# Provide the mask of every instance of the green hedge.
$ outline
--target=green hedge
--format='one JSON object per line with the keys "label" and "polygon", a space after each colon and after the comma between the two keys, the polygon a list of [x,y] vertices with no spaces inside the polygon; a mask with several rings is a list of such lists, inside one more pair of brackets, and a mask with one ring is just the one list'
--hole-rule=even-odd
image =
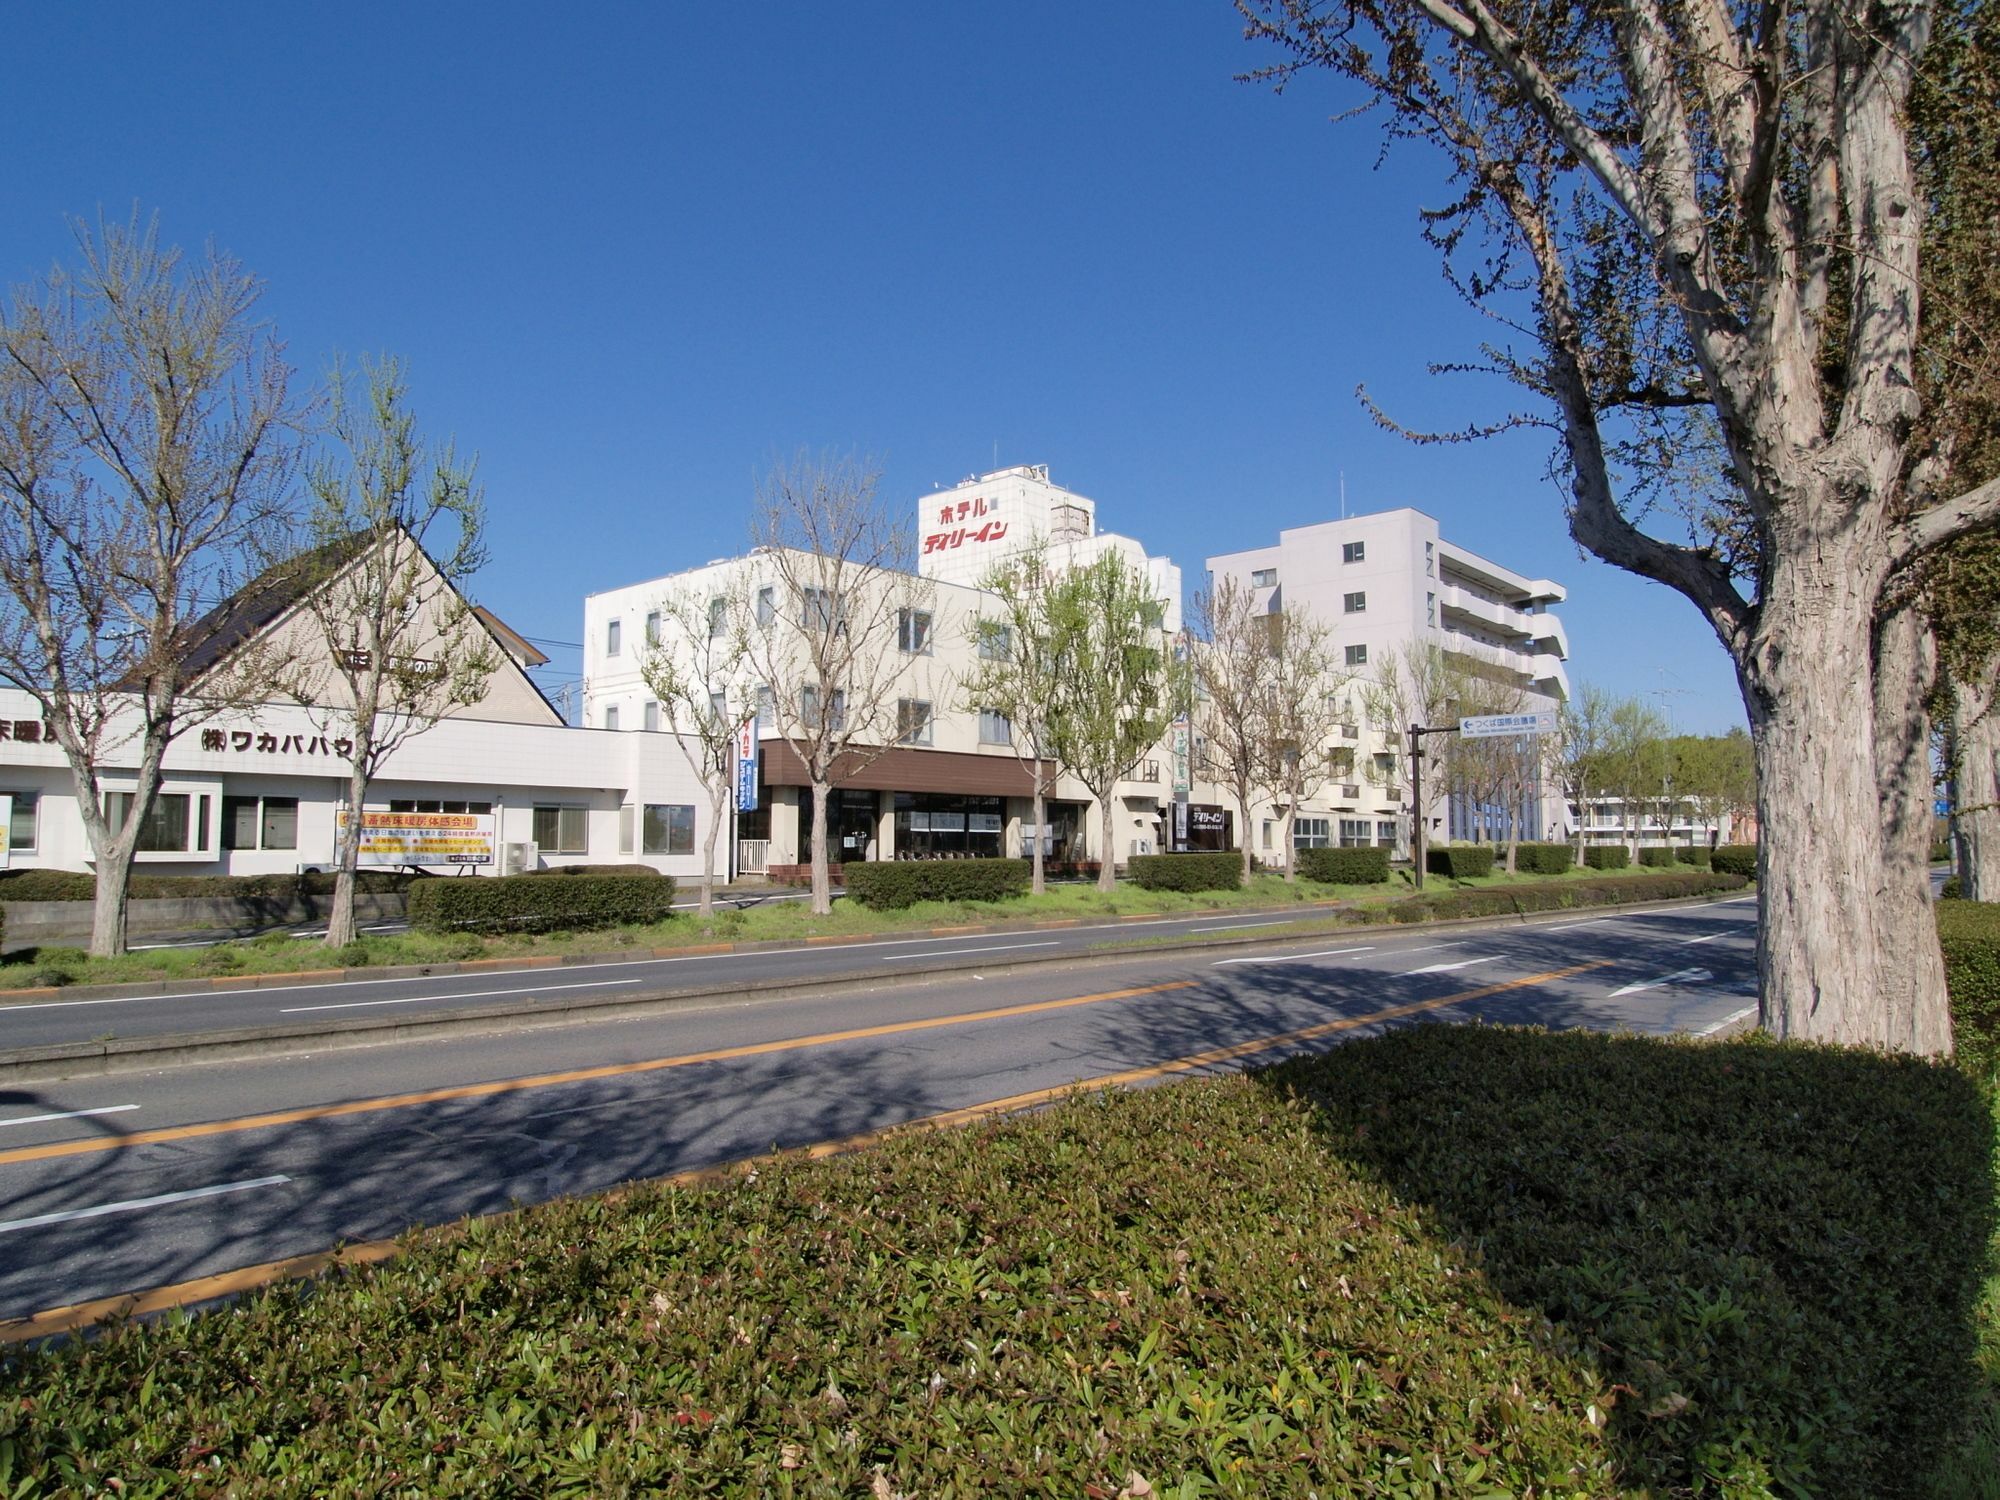
{"label": "green hedge", "polygon": [[1026,895],[1032,874],[1028,860],[1001,858],[957,860],[847,862],[843,866],[847,895],[862,905],[875,909],[904,908],[921,901],[1002,901]]}
{"label": "green hedge", "polygon": [[1678,851],[1671,845],[1645,846],[1639,850],[1639,862],[1642,867],[1653,868],[1672,868],[1679,864]]}
{"label": "green hedge", "polygon": [[1936,907],[1936,918],[1950,996],[1956,1056],[1960,1066],[1989,1083],[2000,1085],[2000,903],[1954,900],[1941,900]]}
{"label": "green hedge", "polygon": [[1426,868],[1429,873],[1459,879],[1479,878],[1491,875],[1496,851],[1489,845],[1447,845],[1427,849]]}
{"label": "green hedge", "polygon": [[1738,874],[1750,879],[1755,879],[1757,871],[1757,845],[1720,845],[1712,851],[1711,866],[1719,872]]}
{"label": "green hedge", "polygon": [[1180,853],[1131,857],[1127,867],[1128,878],[1141,889],[1184,892],[1240,889],[1242,882],[1242,858],[1237,853]]}
{"label": "green hedge", "polygon": [[1595,880],[1585,879],[1503,886],[1452,892],[1436,896],[1405,900],[1359,913],[1361,921],[1403,923],[1519,914],[1584,907],[1639,903],[1743,889],[1748,883],[1740,876],[1688,871]]}
{"label": "green hedge", "polygon": [[661,872],[650,866],[639,864],[622,864],[600,865],[571,864],[523,873],[536,876],[587,877],[617,877],[663,878]]}
{"label": "green hedge", "polygon": [[1389,849],[1381,847],[1324,847],[1301,850],[1298,857],[1299,873],[1308,880],[1330,884],[1368,884],[1386,882],[1389,877]]}
{"label": "green hedge", "polygon": [[[127,884],[129,900],[207,898],[288,902],[301,895],[332,895],[337,877],[329,872],[305,874],[163,876],[134,873]],[[91,873],[43,869],[0,871],[0,901],[94,901],[96,880]],[[356,891],[373,894],[405,892],[413,883],[430,878],[404,871],[361,870],[356,873]]]}
{"label": "green hedge", "polygon": [[1585,850],[1585,866],[1599,870],[1627,869],[1630,864],[1630,852],[1625,845],[1608,844],[1587,846]]}
{"label": "green hedge", "polygon": [[1677,849],[1677,857],[1680,863],[1703,868],[1711,867],[1711,851],[1707,845],[1692,845]]}
{"label": "green hedge", "polygon": [[1564,874],[1572,868],[1575,850],[1568,843],[1528,842],[1516,846],[1516,870],[1523,873],[1554,875]]}
{"label": "green hedge", "polygon": [[409,891],[408,918],[414,930],[436,933],[478,931],[577,930],[661,921],[670,915],[676,884],[671,878],[654,875],[552,880],[530,875],[502,877],[464,877],[423,881]]}

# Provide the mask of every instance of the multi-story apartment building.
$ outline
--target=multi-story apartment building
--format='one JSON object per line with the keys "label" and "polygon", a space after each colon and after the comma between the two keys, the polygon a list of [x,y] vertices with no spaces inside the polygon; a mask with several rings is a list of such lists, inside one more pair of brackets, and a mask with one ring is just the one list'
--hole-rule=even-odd
{"label": "multi-story apartment building", "polygon": [[[1032,814],[1033,780],[1016,751],[1012,724],[964,694],[982,648],[979,619],[999,612],[994,597],[976,585],[1010,557],[1038,543],[1052,568],[1084,565],[1106,551],[1117,551],[1154,584],[1166,632],[1180,627],[1180,570],[1125,537],[1096,531],[1094,502],[1048,483],[1045,467],[998,470],[917,501],[918,571],[849,573],[841,604],[880,656],[854,666],[870,682],[848,684],[839,712],[871,720],[854,726],[867,764],[832,790],[827,811],[832,860],[1020,854],[1037,833]],[[774,556],[754,553],[592,595],[585,601],[584,722],[597,728],[645,733],[672,727],[645,681],[644,660],[656,641],[673,645],[673,599],[749,610],[754,629],[801,630]],[[754,807],[738,813],[737,871],[791,878],[808,862],[812,791],[805,765],[784,732],[770,686],[747,661],[732,682],[713,683],[731,714],[756,706],[759,753]],[[1164,848],[1173,796],[1172,757],[1166,750],[1144,759],[1116,790],[1112,861]],[[1042,844],[1052,859],[1103,859],[1094,801],[1078,783],[1062,777],[1049,798]]]}
{"label": "multi-story apartment building", "polygon": [[[1549,580],[1529,578],[1442,538],[1437,520],[1412,508],[1402,508],[1282,530],[1276,545],[1213,556],[1207,562],[1213,584],[1232,578],[1262,612],[1305,611],[1331,628],[1339,660],[1363,680],[1414,640],[1431,643],[1519,689],[1522,711],[1554,706],[1568,698],[1566,633],[1549,608],[1565,599],[1563,587]],[[1335,777],[1301,808],[1295,843],[1409,844],[1408,817],[1394,779],[1383,773],[1404,750],[1403,725],[1367,723],[1360,692],[1355,692],[1355,723],[1342,730],[1353,753],[1342,761],[1373,773]],[[1568,821],[1560,799],[1547,790],[1528,799],[1524,837],[1560,836]],[[1474,810],[1454,802],[1425,812],[1432,839],[1471,835]],[[1269,848],[1275,813],[1260,819],[1259,852]]]}

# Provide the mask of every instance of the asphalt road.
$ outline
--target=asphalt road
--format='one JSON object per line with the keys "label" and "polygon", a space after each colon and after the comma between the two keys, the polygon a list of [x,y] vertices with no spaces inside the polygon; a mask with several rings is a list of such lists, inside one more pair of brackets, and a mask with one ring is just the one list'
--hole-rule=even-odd
{"label": "asphalt road", "polygon": [[1405,1023],[1473,1020],[1662,1032],[1717,1030],[1754,1011],[1754,905],[1745,899],[1652,912],[1576,914],[1525,927],[1363,933],[1216,953],[1157,952],[1081,969],[968,970],[935,980],[805,999],[719,1002],[584,1024],[0,1089],[0,1318],[160,1286],[473,1214],[887,1127],[937,1113],[1220,1052],[1190,1072],[1267,1060]]}
{"label": "asphalt road", "polygon": [[140,994],[107,998],[0,1000],[0,1051],[109,1038],[159,1037],[217,1030],[275,1027],[394,1014],[440,1014],[536,1000],[561,1001],[592,995],[638,997],[829,978],[841,980],[944,966],[974,968],[982,964],[1079,953],[1122,938],[1251,931],[1326,914],[1307,910],[1291,915],[1223,914],[1096,923],[1077,927],[951,937],[909,936],[778,950],[595,962],[547,969],[497,970],[409,979],[371,979],[302,985],[282,981],[188,994]]}

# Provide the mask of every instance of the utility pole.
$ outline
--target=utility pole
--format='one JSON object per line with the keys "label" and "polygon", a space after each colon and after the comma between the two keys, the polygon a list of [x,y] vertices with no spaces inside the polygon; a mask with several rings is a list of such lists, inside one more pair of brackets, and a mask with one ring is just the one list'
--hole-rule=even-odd
{"label": "utility pole", "polygon": [[1440,727],[1426,727],[1413,723],[1408,728],[1410,743],[1409,753],[1412,763],[1411,785],[1412,790],[1413,833],[1412,846],[1415,888],[1419,890],[1423,889],[1425,876],[1424,859],[1420,851],[1425,842],[1422,836],[1424,811],[1423,806],[1423,759],[1422,736],[1434,734],[1450,734],[1459,732],[1458,726]]}

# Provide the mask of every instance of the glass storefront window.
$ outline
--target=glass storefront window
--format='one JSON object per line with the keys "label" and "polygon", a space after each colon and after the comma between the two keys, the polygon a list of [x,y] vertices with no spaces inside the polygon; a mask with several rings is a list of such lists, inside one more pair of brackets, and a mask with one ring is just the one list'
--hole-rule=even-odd
{"label": "glass storefront window", "polygon": [[971,795],[898,793],[895,798],[895,849],[897,858],[936,858],[999,857],[1003,852],[1005,806],[1003,798]]}

